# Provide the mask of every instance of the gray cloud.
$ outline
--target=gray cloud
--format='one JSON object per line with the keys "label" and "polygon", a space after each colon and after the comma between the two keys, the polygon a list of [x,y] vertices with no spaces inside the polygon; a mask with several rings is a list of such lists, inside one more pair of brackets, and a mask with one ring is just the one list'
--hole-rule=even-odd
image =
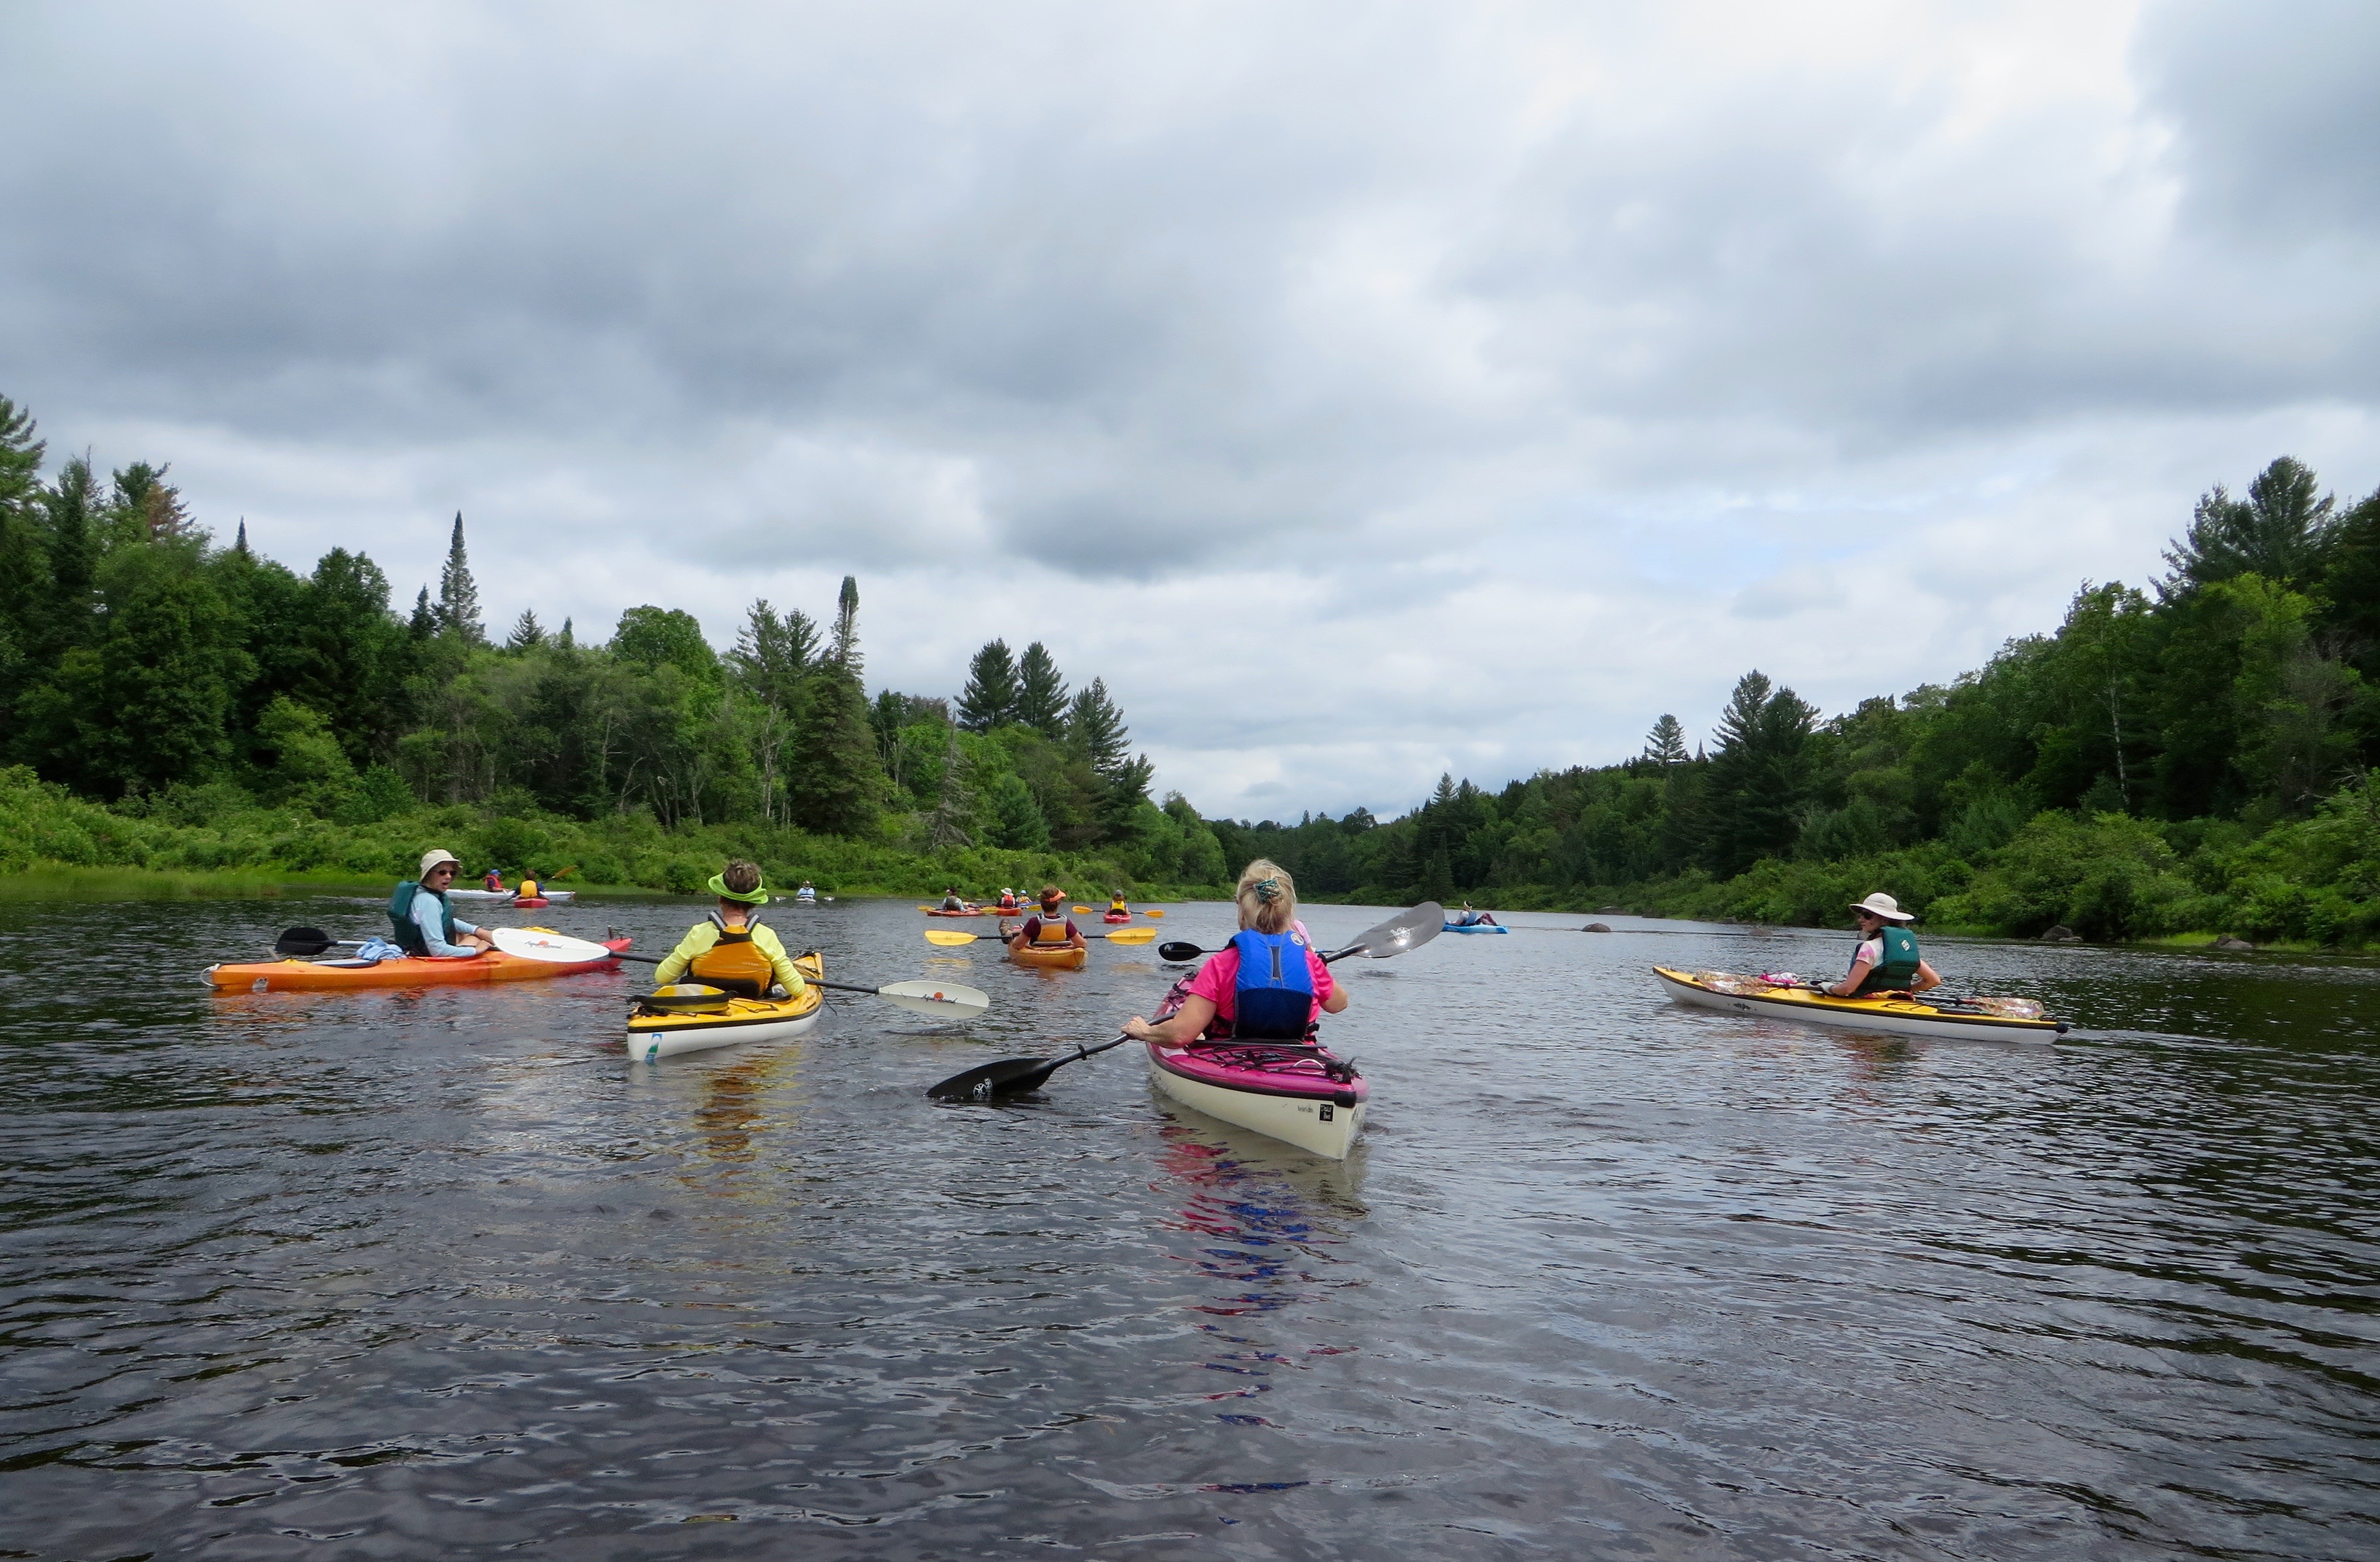
{"label": "gray cloud", "polygon": [[[0,67],[0,381],[63,444],[171,459],[204,514],[292,556],[365,538],[400,582],[427,577],[457,506],[492,578],[592,625],[641,600],[684,601],[723,639],[750,594],[820,601],[844,569],[864,572],[875,677],[947,691],[977,640],[1041,637],[1115,686],[1172,783],[1217,808],[1266,797],[1398,807],[1446,765],[1520,769],[1625,753],[1663,708],[1696,721],[1754,662],[1829,703],[1948,675],[2052,618],[2082,576],[2143,575],[2199,491],[2290,449],[2348,489],[2376,482],[2374,23],[2358,6],[1795,10],[1716,4],[1637,11],[1088,7],[432,7],[395,14],[57,5],[29,7]],[[1262,650],[1330,683],[1323,705],[1264,689]]]}

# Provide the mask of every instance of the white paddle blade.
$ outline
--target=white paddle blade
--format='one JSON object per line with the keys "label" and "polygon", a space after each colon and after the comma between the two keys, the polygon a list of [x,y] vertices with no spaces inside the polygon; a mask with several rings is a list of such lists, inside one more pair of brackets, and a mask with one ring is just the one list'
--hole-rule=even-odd
{"label": "white paddle blade", "polygon": [[878,994],[903,1009],[944,1019],[970,1018],[990,1009],[990,995],[972,987],[923,981],[895,982],[878,989]]}
{"label": "white paddle blade", "polygon": [[503,953],[519,958],[559,963],[574,963],[610,958],[613,952],[602,945],[545,931],[509,928],[490,929],[495,947]]}

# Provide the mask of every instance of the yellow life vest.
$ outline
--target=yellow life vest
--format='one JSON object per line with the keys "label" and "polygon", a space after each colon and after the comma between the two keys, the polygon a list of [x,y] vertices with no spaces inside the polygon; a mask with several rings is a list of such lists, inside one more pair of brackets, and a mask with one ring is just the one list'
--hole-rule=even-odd
{"label": "yellow life vest", "polygon": [[757,998],[765,995],[777,979],[772,960],[753,942],[752,930],[759,925],[757,919],[748,919],[743,930],[727,929],[722,918],[714,912],[710,919],[718,930],[718,940],[711,948],[695,957],[687,967],[687,978],[745,997]]}
{"label": "yellow life vest", "polygon": [[1040,918],[1036,941],[1039,945],[1066,945],[1070,940],[1066,919],[1062,915],[1053,922],[1046,913],[1037,913]]}
{"label": "yellow life vest", "polygon": [[538,898],[540,892],[537,882],[533,879],[524,878],[516,890],[517,897],[524,899]]}

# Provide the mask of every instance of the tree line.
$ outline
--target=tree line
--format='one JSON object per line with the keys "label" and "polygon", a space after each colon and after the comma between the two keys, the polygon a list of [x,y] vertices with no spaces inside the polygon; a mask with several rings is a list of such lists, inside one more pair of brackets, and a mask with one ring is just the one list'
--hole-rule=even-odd
{"label": "tree line", "polygon": [[1776,921],[1836,921],[1846,885],[1891,889],[1943,922],[2031,934],[2061,921],[2109,938],[2193,929],[2359,943],[2380,932],[2380,796],[2371,778],[2380,742],[2380,493],[2343,508],[2301,462],[2280,458],[2237,496],[2218,485],[2202,498],[2151,588],[2085,583],[2055,632],[2010,640],[1982,669],[1828,717],[1759,670],[1744,673],[1699,747],[1673,714],[1658,717],[1640,754],[1622,763],[1542,773],[1490,792],[1444,775],[1430,799],[1390,824],[1360,809],[1343,818],[1216,824],[1228,856],[1273,855],[1310,891],[1385,901],[1462,895],[1522,905],[1612,902]]}
{"label": "tree line", "polygon": [[500,815],[649,815],[665,829],[747,824],[941,852],[970,848],[1099,852],[1150,881],[1211,883],[1223,873],[1214,840],[1184,801],[1151,802],[1152,765],[1130,752],[1125,717],[1101,677],[1074,692],[1042,644],[1014,662],[999,641],[978,653],[959,700],[865,689],[856,579],[845,577],[831,616],[755,601],[732,647],[714,650],[691,614],[650,604],[628,608],[602,641],[583,643],[569,620],[551,630],[525,609],[500,641],[488,633],[458,513],[436,592],[422,586],[408,616],[394,610],[386,574],[364,554],[334,547],[303,575],[250,549],[244,523],[228,547],[194,521],[164,467],[140,461],[101,478],[83,456],[43,476],[45,447],[29,413],[0,397],[0,761],[133,813],[180,789],[231,787],[272,807],[360,825],[423,806],[473,805]]}

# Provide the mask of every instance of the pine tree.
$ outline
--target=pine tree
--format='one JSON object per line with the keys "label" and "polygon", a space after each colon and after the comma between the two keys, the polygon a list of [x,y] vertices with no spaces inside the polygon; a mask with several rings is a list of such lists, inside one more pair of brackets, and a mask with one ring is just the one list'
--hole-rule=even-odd
{"label": "pine tree", "polygon": [[1641,760],[1664,768],[1688,761],[1682,726],[1673,714],[1664,713],[1657,721],[1648,736]]}
{"label": "pine tree", "polygon": [[856,683],[861,677],[863,664],[856,630],[856,614],[860,602],[855,576],[845,575],[838,594],[838,610],[827,657],[833,665]]}
{"label": "pine tree", "polygon": [[1027,647],[1017,666],[1018,689],[1014,719],[1055,741],[1063,739],[1069,690],[1044,643],[1036,641]]}
{"label": "pine tree", "polygon": [[515,653],[523,653],[539,648],[545,643],[547,636],[536,619],[533,610],[525,608],[516,620],[506,641],[506,650]]}
{"label": "pine tree", "polygon": [[1094,677],[1091,683],[1075,696],[1068,708],[1065,737],[1070,747],[1101,775],[1111,774],[1123,764],[1129,750],[1128,731],[1120,711],[1109,696],[1102,677]]}
{"label": "pine tree", "polygon": [[831,664],[806,685],[795,745],[795,760],[787,788],[795,823],[814,832],[858,836],[875,830],[888,787],[863,691],[857,680]]}
{"label": "pine tree", "polygon": [[431,638],[437,631],[437,620],[436,610],[431,600],[429,590],[425,584],[421,589],[409,621],[409,631],[415,641],[423,641]]}
{"label": "pine tree", "polygon": [[800,687],[820,663],[818,626],[797,608],[780,616],[769,602],[760,598],[748,608],[747,623],[726,658],[739,683],[763,703],[787,715],[797,708]]}
{"label": "pine tree", "polygon": [[154,467],[143,460],[113,473],[111,546],[128,542],[170,543],[194,538],[198,533],[177,490],[164,481],[171,467]]}
{"label": "pine tree", "polygon": [[574,650],[576,646],[574,628],[571,618],[566,616],[565,621],[556,638],[556,645],[564,651]]}
{"label": "pine tree", "polygon": [[2246,501],[2233,500],[2221,483],[2200,499],[2185,536],[2163,555],[2175,572],[2159,585],[2162,594],[2169,598],[2194,588],[2252,572],[2278,583],[2301,587],[2320,574],[2334,518],[2335,496],[2315,497],[2315,473],[2286,455],[2276,459],[2252,482]]}
{"label": "pine tree", "polygon": [[45,443],[34,437],[38,425],[28,411],[18,409],[8,397],[0,395],[0,513],[19,514],[30,509],[40,492],[39,473],[45,452]]}
{"label": "pine tree", "polygon": [[435,619],[439,634],[458,637],[467,644],[484,644],[487,639],[476,586],[468,563],[462,513],[457,511],[453,526],[447,560],[442,573]]}
{"label": "pine tree", "polygon": [[239,519],[234,551],[243,556],[250,556],[244,516]]}
{"label": "pine tree", "polygon": [[1017,719],[1019,690],[1015,666],[1004,640],[995,640],[983,646],[970,662],[968,681],[958,701],[958,726],[968,731],[983,733]]}

